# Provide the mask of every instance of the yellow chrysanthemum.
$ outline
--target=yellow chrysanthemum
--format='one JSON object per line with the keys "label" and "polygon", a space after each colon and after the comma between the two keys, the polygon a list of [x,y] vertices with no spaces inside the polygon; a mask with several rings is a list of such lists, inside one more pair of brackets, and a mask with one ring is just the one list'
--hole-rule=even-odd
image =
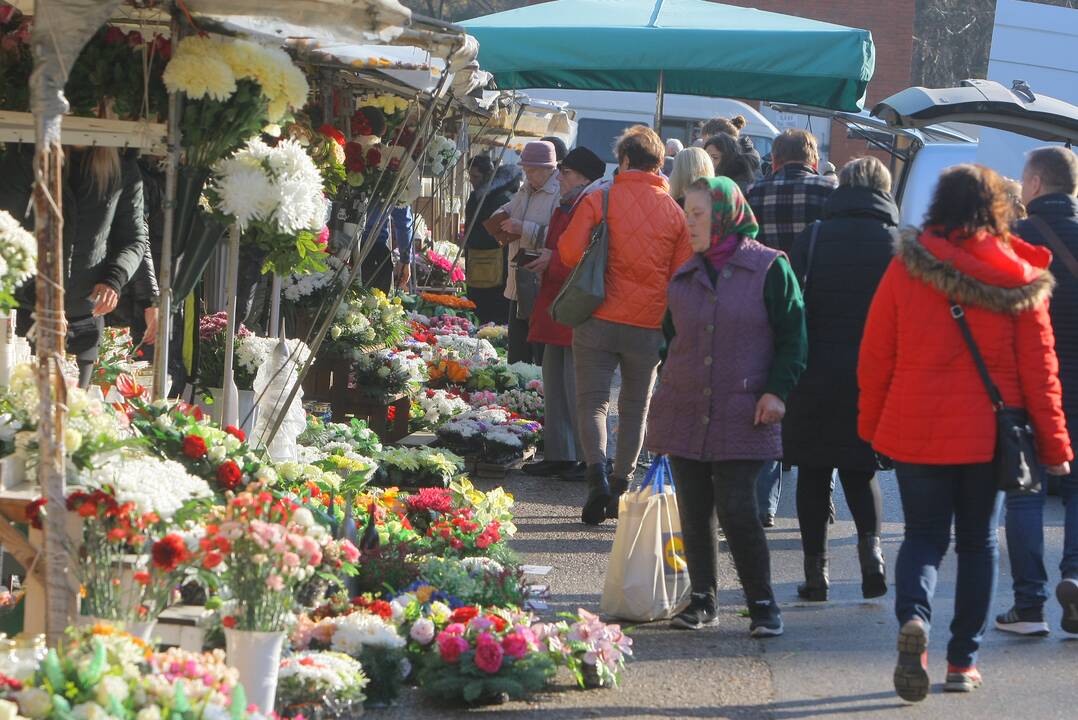
{"label": "yellow chrysanthemum", "polygon": [[236,90],[236,77],[229,65],[221,60],[219,55],[213,51],[213,43],[206,38],[193,37],[182,40],[176,52],[164,70],[163,79],[167,88],[173,92],[182,91],[191,99],[209,98],[214,100],[223,101],[231,97]]}
{"label": "yellow chrysanthemum", "polygon": [[268,115],[271,122],[275,122],[285,116],[289,109],[302,107],[306,103],[309,87],[305,76],[292,62],[291,58],[282,50],[243,40],[233,40],[220,45],[221,55],[238,78],[250,78],[259,84],[269,101]]}

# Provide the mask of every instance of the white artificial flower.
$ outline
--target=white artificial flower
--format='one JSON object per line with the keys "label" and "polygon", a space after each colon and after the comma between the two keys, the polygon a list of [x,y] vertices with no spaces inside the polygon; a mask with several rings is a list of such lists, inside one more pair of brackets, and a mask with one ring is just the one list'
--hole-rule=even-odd
{"label": "white artificial flower", "polygon": [[29,688],[16,692],[14,695],[21,712],[29,718],[38,719],[47,717],[52,710],[52,700],[49,693],[39,688]]}
{"label": "white artificial flower", "polygon": [[113,459],[91,472],[87,482],[87,486],[99,488],[110,487],[118,503],[132,502],[140,515],[155,511],[162,519],[169,519],[189,500],[212,497],[212,491],[204,479],[190,474],[180,463],[147,455],[129,453]]}
{"label": "white artificial flower", "polygon": [[362,612],[357,612],[346,616],[333,618],[322,621],[335,627],[332,638],[331,645],[333,650],[355,657],[359,655],[364,646],[390,648],[402,648],[405,644],[405,639],[400,636],[394,626],[387,623],[378,615]]}
{"label": "white artificial flower", "polygon": [[421,617],[413,623],[409,633],[411,639],[424,646],[428,645],[434,640],[436,628],[432,619]]}

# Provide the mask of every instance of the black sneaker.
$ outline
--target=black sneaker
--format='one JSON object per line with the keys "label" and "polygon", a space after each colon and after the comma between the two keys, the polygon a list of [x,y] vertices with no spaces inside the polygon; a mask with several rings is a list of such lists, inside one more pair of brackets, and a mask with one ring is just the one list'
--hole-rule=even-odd
{"label": "black sneaker", "polygon": [[692,593],[690,603],[686,609],[676,615],[671,619],[670,626],[675,629],[696,630],[717,624],[717,614],[715,598],[709,595]]}
{"label": "black sneaker", "polygon": [[764,600],[753,603],[749,608],[750,620],[750,636],[756,638],[778,637],[784,633],[784,626],[778,604],[772,600]]}
{"label": "black sneaker", "polygon": [[1057,598],[1063,609],[1063,617],[1061,627],[1065,633],[1078,635],[1078,579],[1063,579],[1057,586],[1056,591]]}
{"label": "black sneaker", "polygon": [[1005,613],[996,616],[995,625],[998,630],[1023,636],[1042,637],[1049,635],[1049,627],[1046,621],[1043,608],[1019,609],[1013,607]]}

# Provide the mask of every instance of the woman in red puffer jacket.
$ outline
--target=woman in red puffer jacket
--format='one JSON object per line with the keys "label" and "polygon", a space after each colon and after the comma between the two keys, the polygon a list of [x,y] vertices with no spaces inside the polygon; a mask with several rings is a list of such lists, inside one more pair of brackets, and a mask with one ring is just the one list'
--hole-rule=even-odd
{"label": "woman in red puffer jacket", "polygon": [[996,533],[1002,495],[997,489],[991,464],[997,435],[992,403],[951,310],[952,303],[961,306],[991,376],[1008,406],[1025,408],[1029,414],[1041,460],[1053,474],[1067,475],[1073,454],[1065,424],[1048,303],[1054,283],[1048,269],[1052,253],[1009,234],[1011,207],[1000,177],[989,168],[963,164],[942,174],[921,235],[904,234],[870,308],[859,357],[859,432],[878,452],[894,459],[905,519],[905,534],[896,565],[896,614],[900,625],[898,662],[894,674],[895,689],[904,700],[922,701],[930,688],[926,651],[937,570],[949,545],[953,520],[959,582],[956,592],[945,691],[970,691],[982,683],[974,662],[985,630],[997,573],[998,549]]}
{"label": "woman in red puffer jacket", "polygon": [[591,184],[603,176],[606,166],[604,161],[587,148],[577,147],[568,153],[559,165],[560,201],[554,210],[547,229],[546,244],[538,260],[525,268],[542,273],[540,286],[530,318],[528,343],[545,345],[542,364],[544,388],[544,460],[523,466],[524,473],[537,476],[559,476],[563,479],[576,479],[583,475],[573,472],[583,460],[576,423],[576,389],[572,348],[572,328],[554,321],[549,312],[550,307],[571,273],[571,269],[562,263],[557,251],[561,236]]}

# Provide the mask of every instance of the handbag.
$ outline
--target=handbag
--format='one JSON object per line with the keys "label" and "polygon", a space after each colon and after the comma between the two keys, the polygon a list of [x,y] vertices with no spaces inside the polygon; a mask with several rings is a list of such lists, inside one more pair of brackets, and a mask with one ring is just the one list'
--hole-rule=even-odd
{"label": "handbag", "polygon": [[623,494],[619,501],[619,518],[605,578],[600,607],[605,614],[632,621],[647,622],[670,617],[688,605],[691,591],[676,495],[670,466],[666,456],[659,456],[652,463],[642,483]]}
{"label": "handbag", "polygon": [[1022,494],[1039,494],[1041,487],[1041,468],[1036,456],[1035,437],[1026,410],[1019,408],[1007,407],[998,388],[992,381],[985,363],[966,320],[963,307],[951,301],[951,314],[958,324],[991,400],[996,418],[997,434],[995,451],[992,463],[998,489],[1007,493]]}
{"label": "handbag", "polygon": [[588,245],[579,263],[574,268],[549,308],[549,315],[557,322],[574,328],[582,324],[601,306],[605,299],[605,273],[607,264],[609,235],[608,222],[609,187],[602,190],[602,218],[592,231]]}

